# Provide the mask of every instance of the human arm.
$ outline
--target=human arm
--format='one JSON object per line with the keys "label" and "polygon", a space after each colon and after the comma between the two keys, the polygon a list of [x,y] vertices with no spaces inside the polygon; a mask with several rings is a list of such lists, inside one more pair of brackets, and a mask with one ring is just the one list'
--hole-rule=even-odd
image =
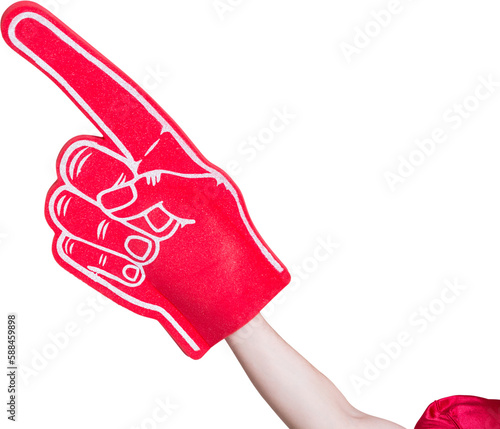
{"label": "human arm", "polygon": [[263,398],[289,428],[294,429],[330,429],[334,428],[353,429],[404,429],[400,425],[363,413],[351,405],[334,384],[281,338],[265,320],[259,313],[252,321],[225,339],[251,381]]}

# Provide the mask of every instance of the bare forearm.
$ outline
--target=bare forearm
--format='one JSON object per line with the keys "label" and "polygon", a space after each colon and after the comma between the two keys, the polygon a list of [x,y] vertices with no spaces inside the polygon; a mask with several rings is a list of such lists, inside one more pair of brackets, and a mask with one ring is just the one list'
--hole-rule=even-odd
{"label": "bare forearm", "polygon": [[249,325],[227,338],[228,343],[253,384],[262,396],[289,428],[297,429],[372,428],[394,429],[402,427],[367,415],[350,405],[346,399],[333,383],[313,366],[281,338],[259,314]]}

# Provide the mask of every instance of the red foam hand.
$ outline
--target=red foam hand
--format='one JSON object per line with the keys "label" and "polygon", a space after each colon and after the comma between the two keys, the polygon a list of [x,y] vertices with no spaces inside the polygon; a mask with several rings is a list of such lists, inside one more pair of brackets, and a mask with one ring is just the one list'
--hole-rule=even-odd
{"label": "red foam hand", "polygon": [[42,71],[59,86],[102,133],[104,137],[80,136],[69,141],[63,148],[57,162],[58,179],[48,193],[45,216],[55,233],[53,254],[60,265],[114,301],[142,315],[158,320],[188,356],[198,359],[212,346],[251,320],[290,280],[288,271],[264,242],[252,224],[240,192],[232,180],[221,170],[206,160],[177,125],[138,85],[47,10],[33,2],[18,2],[4,12],[1,25],[3,37],[12,48]]}

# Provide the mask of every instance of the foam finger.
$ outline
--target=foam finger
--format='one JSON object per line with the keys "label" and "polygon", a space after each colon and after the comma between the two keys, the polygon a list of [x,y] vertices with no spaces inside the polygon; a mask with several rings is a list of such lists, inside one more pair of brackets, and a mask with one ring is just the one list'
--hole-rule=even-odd
{"label": "foam finger", "polygon": [[99,193],[105,190],[118,186],[123,183],[133,179],[134,174],[127,164],[126,160],[112,151],[101,145],[94,139],[87,138],[83,139],[78,138],[74,141],[64,150],[59,163],[59,174],[65,183],[70,184],[83,193],[94,200],[96,200]]}
{"label": "foam finger", "polygon": [[149,129],[156,137],[161,134],[163,125],[159,118],[150,113],[156,111],[152,106],[154,102],[115,66],[105,59],[102,55],[46,9],[32,3],[16,5],[5,13],[2,27],[5,38],[9,44],[53,79],[103,133],[112,140],[123,154],[132,159],[140,159],[146,150],[141,151],[141,145],[149,142],[141,142],[141,138]]}
{"label": "foam finger", "polygon": [[57,244],[57,250],[60,257],[84,274],[91,278],[96,275],[108,278],[129,287],[137,287],[144,281],[145,275],[142,267],[118,255],[93,246],[90,244],[68,236],[63,234],[59,238]]}
{"label": "foam finger", "polygon": [[117,67],[45,8],[31,2],[18,2],[7,9],[2,18],[2,33],[5,40],[12,48],[51,78],[114,145],[116,150],[132,161],[139,161],[154,149],[160,139],[166,135],[172,135],[174,143],[173,158],[179,155],[189,164],[188,170],[207,170],[208,166],[203,162],[193,145],[175,123],[150,96]]}
{"label": "foam finger", "polygon": [[155,256],[157,249],[155,242],[141,232],[133,229],[122,222],[109,218],[96,206],[91,202],[74,194],[66,188],[59,188],[51,197],[49,203],[49,210],[53,219],[62,231],[66,231],[70,235],[78,238],[95,246],[142,263],[146,262]]}

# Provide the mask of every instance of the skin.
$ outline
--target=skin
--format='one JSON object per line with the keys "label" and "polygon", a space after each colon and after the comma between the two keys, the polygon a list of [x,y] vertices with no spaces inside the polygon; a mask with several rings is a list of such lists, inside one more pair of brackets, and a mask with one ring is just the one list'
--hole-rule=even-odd
{"label": "skin", "polygon": [[363,413],[352,406],[333,383],[281,338],[265,320],[259,313],[251,322],[225,339],[251,381],[262,397],[290,429],[405,429],[398,424]]}

